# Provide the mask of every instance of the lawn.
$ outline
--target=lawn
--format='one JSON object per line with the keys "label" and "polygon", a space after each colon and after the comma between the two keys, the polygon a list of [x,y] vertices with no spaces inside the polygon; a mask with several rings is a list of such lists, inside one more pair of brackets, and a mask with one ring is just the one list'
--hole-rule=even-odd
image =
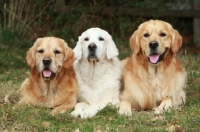
{"label": "lawn", "polygon": [[[16,105],[19,100],[19,95],[18,90],[22,82],[28,75],[29,68],[26,63],[25,58],[26,52],[23,50],[6,49],[1,51],[0,58],[0,91],[0,131],[58,131],[91,132],[93,131],[98,132],[103,132],[105,131],[110,132],[115,131],[124,132],[128,132],[135,131],[133,132],[158,131],[169,131],[174,130],[180,132],[184,131],[195,132],[200,132],[200,55],[183,55],[179,54],[178,57],[186,68],[188,75],[186,92],[187,94],[187,99],[186,104],[179,109],[173,110],[169,113],[165,113],[158,116],[154,115],[152,111],[135,111],[131,117],[122,116],[117,113],[118,109],[111,107],[113,106],[108,106],[97,114],[96,116],[90,119],[73,118],[70,115],[71,110],[63,114],[59,114],[54,116],[49,115],[51,109],[38,107],[30,107],[26,106],[20,107],[16,107]],[[121,50],[120,53],[121,59],[127,56],[126,50]]]}

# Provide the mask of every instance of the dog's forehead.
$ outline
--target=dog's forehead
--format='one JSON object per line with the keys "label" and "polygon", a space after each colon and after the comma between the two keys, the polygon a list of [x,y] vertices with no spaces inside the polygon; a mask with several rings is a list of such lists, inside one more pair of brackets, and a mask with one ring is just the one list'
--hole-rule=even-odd
{"label": "dog's forehead", "polygon": [[59,39],[51,37],[45,37],[47,38],[42,38],[36,42],[38,43],[35,44],[37,50],[38,49],[50,49],[48,50],[55,49],[62,50],[64,47],[64,43]]}
{"label": "dog's forehead", "polygon": [[148,21],[144,23],[139,26],[139,29],[144,31],[145,30],[153,30],[160,31],[169,30],[171,26],[171,25],[163,21],[157,20],[152,20]]}
{"label": "dog's forehead", "polygon": [[82,34],[83,37],[96,38],[101,37],[105,37],[106,35],[105,31],[98,28],[93,28],[89,29]]}

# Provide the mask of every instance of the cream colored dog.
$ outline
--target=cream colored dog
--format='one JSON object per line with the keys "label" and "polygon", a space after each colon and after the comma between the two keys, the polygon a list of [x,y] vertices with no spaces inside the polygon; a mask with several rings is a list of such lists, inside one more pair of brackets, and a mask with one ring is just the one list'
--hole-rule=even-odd
{"label": "cream colored dog", "polygon": [[111,36],[104,30],[97,28],[91,28],[86,31],[80,36],[76,46],[73,51],[75,52],[76,62],[75,60],[74,67],[79,87],[78,98],[78,104],[76,104],[75,109],[71,114],[73,117],[81,116],[81,118],[86,118],[94,116],[97,112],[104,108],[108,104],[110,103],[116,106],[119,102],[119,90],[121,85],[120,83],[122,68],[121,64],[117,57],[118,55],[118,50],[115,45],[113,41]]}
{"label": "cream colored dog", "polygon": [[176,58],[176,54],[181,46],[182,44],[182,38],[177,31],[173,29],[171,25],[163,21],[157,20],[152,20],[145,22],[139,26],[138,30],[136,30],[130,39],[130,46],[133,51],[133,53],[130,58],[128,58],[122,62],[124,66],[123,75],[124,86],[124,90],[121,92],[120,99],[121,100],[119,113],[124,114],[131,115],[131,109],[138,110],[146,110],[154,107],[155,113],[156,115],[171,108],[176,107],[180,105],[185,103],[186,99],[185,93],[183,89],[186,85],[186,73],[185,69],[181,65],[181,64]]}

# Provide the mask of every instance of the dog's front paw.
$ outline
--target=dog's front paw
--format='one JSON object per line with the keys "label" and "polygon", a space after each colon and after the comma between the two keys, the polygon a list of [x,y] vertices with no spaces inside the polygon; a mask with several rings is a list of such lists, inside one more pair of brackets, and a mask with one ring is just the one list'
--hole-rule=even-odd
{"label": "dog's front paw", "polygon": [[56,109],[54,109],[49,113],[53,116],[59,113],[58,109],[54,108]]}
{"label": "dog's front paw", "polygon": [[154,112],[154,114],[160,114],[167,111],[167,112],[171,112],[170,111],[172,107],[172,100],[169,98],[165,99],[164,99],[158,107],[153,108]]}
{"label": "dog's front paw", "polygon": [[158,114],[156,115],[161,114],[165,112],[170,112],[171,108],[172,107],[159,107],[161,106],[153,108],[154,112],[154,114]]}
{"label": "dog's front paw", "polygon": [[71,116],[76,117],[82,116],[80,115],[84,112],[81,110],[82,111],[75,110],[71,112]]}
{"label": "dog's front paw", "polygon": [[154,109],[153,107],[154,113],[155,114],[157,115],[163,113],[164,111],[163,110],[158,108],[159,107],[155,107]]}
{"label": "dog's front paw", "polygon": [[54,116],[54,115],[60,113],[58,114],[62,114],[71,108],[65,105],[63,106],[56,107],[51,111],[51,115]]}
{"label": "dog's front paw", "polygon": [[81,118],[84,118],[82,119],[86,118],[90,118],[96,115],[98,111],[98,110],[91,107],[90,107],[84,111],[81,115]]}
{"label": "dog's front paw", "polygon": [[131,116],[132,114],[131,106],[130,102],[129,102],[125,100],[120,102],[119,114],[122,115]]}
{"label": "dog's front paw", "polygon": [[119,114],[122,115],[131,116],[132,114],[132,113],[131,109],[126,109],[120,108],[119,110]]}

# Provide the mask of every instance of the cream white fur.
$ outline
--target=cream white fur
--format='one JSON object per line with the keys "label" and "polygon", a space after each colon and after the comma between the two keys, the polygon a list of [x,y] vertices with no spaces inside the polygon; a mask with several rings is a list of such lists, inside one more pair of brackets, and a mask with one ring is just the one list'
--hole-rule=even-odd
{"label": "cream white fur", "polygon": [[[118,50],[115,45],[113,41],[111,36],[104,30],[97,28],[91,28],[83,32],[81,36],[80,36],[76,46],[74,49],[76,61],[74,63],[74,67],[79,86],[78,99],[78,104],[75,105],[75,110],[70,114],[75,117],[79,116],[82,118],[86,118],[94,116],[97,112],[104,108],[106,105],[110,103],[114,105],[118,105],[119,101],[119,96],[120,82],[122,70],[122,66],[120,62],[117,57],[118,53]],[[88,45],[92,43],[96,44],[97,48],[96,50],[96,54],[98,61],[93,60],[91,61],[88,60]],[[102,41],[98,40],[101,36],[104,40]],[[83,40],[87,37],[89,40],[87,41]]]}

